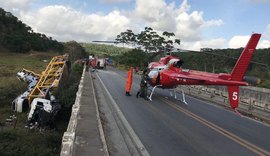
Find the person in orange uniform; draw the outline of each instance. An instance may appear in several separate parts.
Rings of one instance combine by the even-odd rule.
[[[126,81],[126,96],[131,96],[130,92],[132,83],[133,73],[133,67],[129,67],[131,68],[129,69]]]

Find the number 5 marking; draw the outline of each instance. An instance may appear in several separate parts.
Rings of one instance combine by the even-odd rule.
[[[237,100],[238,98],[238,92],[233,92],[232,97],[233,100]]]

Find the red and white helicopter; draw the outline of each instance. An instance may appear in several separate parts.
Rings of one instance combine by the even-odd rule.
[[[245,74],[252,57],[255,51],[260,38],[261,34],[254,33],[251,37],[246,46],[242,52],[238,60],[230,74],[224,73],[211,73],[199,71],[195,70],[183,69],[182,68],[183,61],[178,57],[173,56],[169,55],[160,59],[158,62],[154,62],[150,63],[148,67],[150,70],[149,74],[150,79],[149,83],[153,88],[149,97],[152,102],[152,96],[156,88],[170,89],[174,89],[179,85],[220,85],[227,86],[228,94],[229,99],[231,108],[238,113],[237,109],[239,102],[239,86],[246,86],[250,84],[242,80]],[[187,104],[184,93],[182,91],[183,101],[186,105]],[[174,90],[174,96],[176,99],[176,94]]]

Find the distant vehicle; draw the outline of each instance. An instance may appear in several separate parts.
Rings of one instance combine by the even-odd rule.
[[[106,59],[104,58],[99,58],[91,56],[89,56],[89,66],[90,66],[95,69],[106,69]]]
[[[97,61],[97,67],[98,69],[102,69],[106,68],[106,62],[105,58],[98,58]]]
[[[112,66],[113,65],[113,61],[112,58],[106,58],[106,65]]]

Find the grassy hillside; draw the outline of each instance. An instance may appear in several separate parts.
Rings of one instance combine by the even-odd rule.
[[[50,61],[51,57],[56,54],[54,53],[39,53],[35,52],[35,53],[24,54],[12,53],[0,53],[0,102],[0,106],[6,105],[10,105],[12,98],[17,97],[15,96],[24,91],[25,91],[26,84],[23,84],[25,83],[19,81],[16,77],[17,72],[21,70],[23,68],[31,70],[37,73],[41,73],[45,68],[48,63],[44,60]]]
[[[98,44],[88,43],[81,43],[82,47],[84,47],[87,53],[92,54],[103,57],[116,56],[126,53],[132,49],[120,47],[117,47],[113,45]]]

